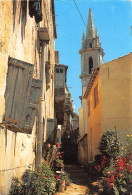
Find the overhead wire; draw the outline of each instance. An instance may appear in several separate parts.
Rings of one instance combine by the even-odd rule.
[[[86,27],[87,27],[85,22],[79,9],[76,2],[74,1],[76,0],[73,0],[74,3],[77,9],[82,20],[85,26]]]
[[[87,26],[80,11],[78,6],[75,0],[73,0],[74,3],[77,9],[82,20],[86,28],[87,28]],[[58,1],[64,1],[65,3],[65,0],[55,0]]]

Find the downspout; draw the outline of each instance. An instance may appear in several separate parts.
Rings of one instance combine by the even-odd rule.
[[[45,64],[46,58],[45,60],[46,52],[46,42],[42,42],[42,47],[41,58],[40,73],[40,78],[42,82],[42,84],[40,94],[39,108],[38,113],[38,125],[37,140],[37,167],[41,164],[42,154],[42,141],[43,125],[44,109],[44,92],[45,76]]]

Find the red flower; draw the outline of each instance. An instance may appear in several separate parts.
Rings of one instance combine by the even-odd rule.
[[[129,166],[127,169],[127,172],[131,173],[129,172],[131,172],[131,168]]]
[[[38,168],[38,171],[40,171],[40,168]]]
[[[119,178],[123,178],[122,177],[119,173],[118,176]]]
[[[61,181],[61,183],[64,183],[64,181]]]
[[[54,156],[57,157],[57,155]]]
[[[122,163],[124,160],[124,158],[122,156],[121,159]]]
[[[106,173],[109,177],[110,176],[110,172],[109,171]]]
[[[62,155],[60,155],[60,158],[62,158]]]
[[[56,180],[58,180],[58,177],[56,175]]]

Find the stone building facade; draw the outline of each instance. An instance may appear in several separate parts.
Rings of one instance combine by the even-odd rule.
[[[42,143],[46,142],[48,119],[55,122],[54,103],[54,80],[55,58],[55,38],[57,38],[56,32],[55,19],[54,0],[45,0],[34,2],[27,0],[23,1],[21,0],[15,1],[0,1],[0,77],[0,154],[1,158],[0,163],[0,194],[4,195],[8,194],[12,177],[18,177],[20,178],[25,169],[29,167],[34,168],[35,162],[40,163],[41,159],[41,154],[38,158],[38,153],[42,153]],[[25,113],[18,119],[17,115],[24,105]],[[32,5],[33,3],[40,8],[38,15]],[[26,125],[29,121],[33,121],[28,130]],[[25,82],[28,82],[28,88],[23,88]],[[11,98],[13,98],[12,107],[11,105],[11,101],[7,101]],[[13,112],[8,111],[11,106],[12,111]],[[32,85],[35,86],[32,92]],[[38,98],[35,100],[36,94]],[[40,128],[43,132],[39,132]],[[34,91],[38,88],[37,92]],[[14,81],[15,85],[12,85]],[[20,103],[24,101],[24,104]],[[22,120],[27,122],[22,122]],[[7,113],[7,117],[5,117]],[[21,128],[23,124],[23,128]]]

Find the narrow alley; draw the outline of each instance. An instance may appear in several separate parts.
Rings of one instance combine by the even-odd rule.
[[[0,195],[132,195],[132,89],[132,23],[131,16],[132,0],[99,1],[81,0],[0,0]]]
[[[66,191],[59,193],[56,194],[59,195],[94,195],[100,194],[101,190],[99,187],[99,182],[95,180],[98,178],[91,178],[88,172],[88,170],[83,167],[82,167],[79,165],[66,165],[65,167],[65,171],[70,174],[70,177],[72,181],[71,185],[67,187]]]

